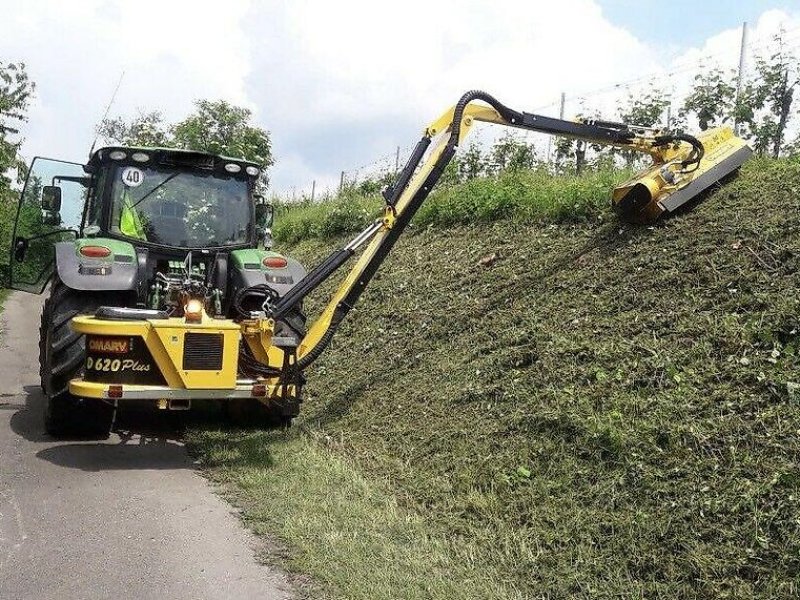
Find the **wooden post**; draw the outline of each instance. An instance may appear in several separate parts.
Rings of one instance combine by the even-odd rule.
[[[316,182],[314,179],[312,182],[311,197],[311,201],[313,202],[315,198],[315,192]]]
[[[340,180],[339,192],[340,194],[343,190],[345,181],[345,171],[341,171]]]

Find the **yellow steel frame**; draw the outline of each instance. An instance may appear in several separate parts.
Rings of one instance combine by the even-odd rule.
[[[167,383],[171,387],[191,389],[227,389],[235,387],[241,331],[239,325],[230,320],[220,320],[210,319],[204,312],[201,323],[190,323],[181,318],[155,319],[140,321],[125,321],[105,320],[83,316],[72,319],[72,327],[76,332],[91,335],[128,336],[142,339]],[[222,368],[218,371],[184,370],[182,366],[185,334],[191,332],[216,333],[224,336]]]

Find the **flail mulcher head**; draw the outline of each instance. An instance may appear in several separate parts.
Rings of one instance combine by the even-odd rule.
[[[651,223],[665,213],[671,213],[690,202],[700,197],[719,182],[738,170],[753,153],[745,141],[735,135],[729,127],[719,127],[704,131],[694,136],[683,134],[656,133],[652,136],[651,147],[647,152],[655,159],[652,166],[615,188],[612,195],[612,205],[619,216],[626,221],[636,223]]]

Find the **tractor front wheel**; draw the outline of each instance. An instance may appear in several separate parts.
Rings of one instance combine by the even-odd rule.
[[[93,314],[100,305],[117,305],[118,299],[106,294],[77,291],[67,287],[56,277],[52,285],[50,296],[45,302],[41,317],[40,336],[40,378],[46,401],[44,416],[45,431],[52,436],[60,438],[68,437],[105,439],[109,436],[114,416],[114,407],[102,400],[77,397],[69,393],[69,381],[82,375],[85,359],[84,336],[73,331],[70,324],[71,319],[80,314]]]

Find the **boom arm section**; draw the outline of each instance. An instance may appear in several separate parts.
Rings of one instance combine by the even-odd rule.
[[[671,194],[690,188],[704,177],[702,188],[690,191],[678,206],[740,166],[752,151],[728,129],[709,130],[702,139],[682,134],[674,134],[655,129],[602,121],[568,121],[512,110],[484,92],[472,91],[462,96],[458,103],[429,125],[396,180],[384,193],[386,204],[383,215],[341,249],[334,252],[303,279],[272,308],[271,317],[290,326],[289,314],[311,292],[326,280],[364,245],[369,243],[348,275],[336,291],[321,315],[308,330],[297,351],[298,366],[301,370],[309,365],[324,351],[342,320],[352,308],[400,236],[442,175],[460,145],[476,122],[485,122],[615,146],[649,154],[654,159],[654,166],[614,190],[613,205],[624,219],[638,221],[653,221],[666,209],[662,203]],[[703,164],[710,141],[715,154],[712,164]],[[479,100],[486,104],[472,104]]]

